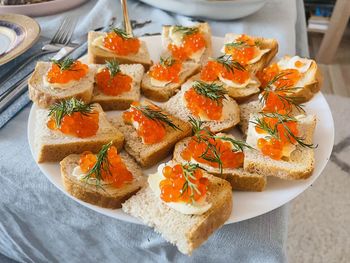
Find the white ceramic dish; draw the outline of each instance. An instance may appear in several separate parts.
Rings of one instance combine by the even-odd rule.
[[[180,14],[187,16],[212,19],[219,20],[229,20],[241,18],[247,16],[256,12],[262,8],[266,2],[266,0],[160,0],[138,0],[140,1],[166,11],[168,11]]]
[[[26,15],[31,16],[43,16],[50,15],[62,12],[73,8],[80,5],[89,0],[53,0],[53,1],[38,3],[22,5],[12,5],[0,6],[0,14],[7,14],[9,13]]]
[[[312,175],[309,179],[300,181],[286,181],[276,178],[268,178],[268,182],[265,191],[261,192],[234,192],[233,212],[226,224],[237,222],[252,218],[268,212],[277,208],[285,204],[300,194],[310,186],[317,178],[321,173],[328,161],[333,147],[334,137],[334,132],[333,119],[328,105],[323,95],[319,92],[310,102],[306,103],[306,111],[311,114],[317,114],[317,124],[314,137],[314,143],[319,145],[315,150],[315,169]],[[73,197],[66,193],[61,180],[59,163],[45,163],[37,165],[48,179],[58,188],[76,201],[102,214],[110,216],[114,218],[130,222],[140,223],[140,221],[126,214],[120,209],[114,210],[102,208],[81,201]],[[147,43],[150,52],[151,58],[156,61],[159,57],[161,48],[160,49],[161,40],[160,36],[154,36],[141,38]],[[33,105],[30,112],[28,123],[28,140],[34,159],[36,155],[33,150],[34,138],[35,114],[37,107]],[[213,37],[213,48],[215,57],[219,55],[219,51],[223,43],[223,38]],[[120,114],[120,110],[106,113],[111,117]],[[146,175],[156,170],[156,166],[143,171]],[[231,132],[238,132],[234,130]]]

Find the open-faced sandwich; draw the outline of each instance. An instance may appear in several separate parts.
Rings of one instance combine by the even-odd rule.
[[[168,112],[186,122],[189,116],[203,121],[203,125],[210,127],[211,132],[216,132],[225,131],[235,126],[239,121],[239,108],[235,100],[229,97],[223,85],[215,83],[208,83],[201,81],[196,81],[190,80],[183,84],[179,92],[163,105]]]
[[[190,254],[198,247],[209,238],[212,233],[223,225],[230,215],[232,210],[232,192],[230,184],[226,181],[220,178],[211,175],[198,168],[198,164],[184,163],[177,163],[172,161],[159,166],[157,173],[151,174],[148,178],[148,186],[142,189],[135,195],[125,202],[122,207],[125,212],[140,219],[146,224],[152,227],[164,237],[165,239],[178,247],[179,251],[185,254]]]
[[[121,208],[121,204],[140,189],[146,182],[145,178],[142,174],[142,170],[128,154],[124,152],[119,153],[111,141],[110,143],[103,145],[99,152],[95,154],[87,150],[81,154],[72,154],[63,159],[60,163],[61,169],[61,175],[66,191],[73,196],[83,201],[103,207],[112,209]]]
[[[49,110],[39,109],[35,112],[36,117],[35,124],[35,139],[34,144],[38,162],[60,161],[70,154],[79,154],[85,151],[90,151],[95,153],[99,151],[103,145],[112,141],[114,146],[116,146],[118,150],[122,148],[124,139],[123,134],[110,124],[104,112],[99,104],[87,104],[74,98],[72,98],[52,105]]]
[[[118,28],[114,28],[107,32],[100,32],[90,31],[88,35],[88,55],[89,63],[99,64],[103,64],[107,61],[115,59],[122,64],[142,64],[147,70],[152,64],[147,47],[145,42],[135,37],[130,36],[124,31]]]
[[[224,45],[221,51],[227,55],[231,55],[234,60],[245,66],[250,71],[254,73],[266,67],[275,56],[278,51],[278,42],[274,39],[265,39],[267,38],[249,36],[244,34],[239,34],[227,33],[225,36]]]
[[[138,101],[140,98],[140,84],[144,71],[144,67],[140,64],[127,64],[121,65],[115,60],[107,61],[107,63],[103,66],[99,67],[95,76],[95,86],[93,94],[92,101],[100,104],[104,110],[124,110],[128,108],[133,101]]]
[[[163,26],[162,37],[162,45],[164,50],[166,54],[170,54],[174,59],[178,60],[185,61],[189,60],[198,63],[205,63],[207,59],[211,56],[212,52],[211,35],[211,31],[208,23],[199,23],[193,26],[182,26],[178,25],[170,26]]]
[[[214,59],[210,59],[203,67],[198,77],[202,81],[209,83],[213,83],[214,82],[223,85],[226,90],[228,95],[238,101],[241,101],[248,98],[253,95],[259,93],[260,89],[260,83],[253,73],[251,73],[242,65],[238,62],[232,59],[231,55],[224,55]]]
[[[170,56],[165,58],[161,57],[159,63],[152,66],[148,72],[144,76],[142,80],[141,89],[143,95],[150,99],[161,102],[166,101],[176,93],[180,88],[183,83],[190,77],[198,72],[200,68],[200,64],[190,61],[184,61],[176,60]]]
[[[173,156],[173,160],[181,163],[185,161],[199,164],[201,168],[206,170],[209,173],[222,178],[230,182],[233,190],[256,191],[262,191],[266,184],[266,176],[255,173],[250,173],[243,170],[244,148],[252,148],[244,142],[235,138],[231,134],[220,133],[214,134],[207,128],[202,126],[202,122],[191,118],[190,123],[192,124],[193,136],[185,138],[176,144]]]
[[[58,61],[53,59],[51,62],[38,62],[33,73],[28,82],[29,96],[32,101],[38,106],[42,108],[46,108],[55,103],[60,101],[74,97],[83,101],[89,103],[92,97],[94,78],[95,69],[93,65],[89,66],[79,61],[70,58],[66,58]]]
[[[166,111],[147,101],[141,103],[137,102],[132,103],[130,109],[124,112],[121,118],[115,118],[112,121],[120,131],[124,134],[125,140],[125,149],[130,155],[134,157],[139,164],[143,167],[149,167],[157,163],[168,156],[172,151],[176,142],[190,135],[191,133],[191,126],[187,123],[171,115]]]

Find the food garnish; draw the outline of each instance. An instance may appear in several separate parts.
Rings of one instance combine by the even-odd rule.
[[[51,60],[52,64],[51,68],[50,69],[47,74],[47,81],[50,83],[56,83],[63,84],[67,83],[71,81],[77,81],[84,77],[87,73],[89,68],[86,64],[81,63],[80,61],[74,60],[70,58],[66,58],[62,60]]]
[[[139,53],[138,52],[141,44],[139,39],[129,36],[124,30],[117,28],[112,28],[111,31],[107,33],[106,37],[103,38],[103,43],[104,47],[119,55],[126,55]]]
[[[236,59],[240,63],[244,65],[245,65],[250,61],[257,55],[259,51],[259,47],[261,43],[258,41],[256,41],[248,36],[243,34],[234,41],[230,43],[226,43],[225,46],[225,54],[228,54],[232,56],[235,61]]]
[[[151,67],[150,71],[148,73],[150,77],[160,81],[165,81],[169,82],[178,83],[180,79],[179,78],[180,73],[182,66],[182,64],[170,56],[165,58],[160,57],[160,63],[155,65]]]

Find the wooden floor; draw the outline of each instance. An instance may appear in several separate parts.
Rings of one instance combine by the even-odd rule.
[[[350,34],[345,34],[339,47],[335,58],[333,64],[327,65],[319,64],[324,77],[324,83],[322,88],[322,92],[326,94],[334,94],[346,97],[350,97]],[[323,35],[319,34],[311,33],[309,36],[309,40],[310,56],[314,58],[320,45]]]

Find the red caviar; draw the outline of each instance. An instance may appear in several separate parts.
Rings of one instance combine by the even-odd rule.
[[[107,159],[108,167],[104,162],[101,166],[101,170],[100,171],[101,175],[101,179],[106,182],[119,189],[126,182],[131,182],[133,179],[132,173],[129,171],[118,153],[116,148],[112,145],[107,151]],[[88,173],[95,165],[97,161],[97,156],[88,151],[82,153],[79,161],[79,165],[83,173]],[[91,176],[96,177],[95,174]]]
[[[214,152],[209,148],[208,150],[208,143],[214,145],[222,163],[222,168],[237,168],[243,166],[244,153],[239,151],[232,151],[232,144],[229,142],[220,140],[220,139],[209,138],[207,143],[205,142],[199,142],[195,135],[191,139],[191,140],[184,150],[182,151],[181,155],[184,160],[189,161],[193,159],[199,163],[206,164],[212,167],[219,168],[219,164],[216,162],[212,162],[202,158],[201,156],[204,154],[210,157],[215,158]]]
[[[188,35],[184,35],[182,44],[179,46],[177,46],[173,44],[169,44],[168,47],[171,53],[174,58],[180,60],[184,60],[188,59],[191,55],[200,50],[206,47],[206,42],[204,37],[202,33],[199,32]]]
[[[131,90],[132,79],[130,76],[120,73],[120,72],[116,74],[112,77],[109,70],[105,67],[103,70],[96,74],[96,83],[98,90],[99,90],[105,94],[113,96],[116,96]]]
[[[232,56],[233,59],[244,65],[245,65],[256,56],[259,50],[254,40],[248,36],[243,34],[233,42],[242,42],[242,47],[237,47],[226,45],[225,48],[225,53]]]
[[[141,105],[137,102],[133,102],[129,110],[123,113],[123,118],[125,122],[131,124],[134,122],[138,123],[137,133],[143,140],[144,144],[153,144],[162,141],[166,134],[166,130],[164,124],[160,121],[152,119],[146,116],[139,109],[135,108]],[[148,106],[157,110],[159,110],[159,108],[153,105]]]
[[[272,129],[277,125],[277,131],[280,139],[274,138],[269,139],[265,138],[258,138],[258,147],[262,152],[263,154],[268,156],[276,160],[280,160],[283,156],[283,148],[291,143],[295,145],[296,141],[293,137],[289,135],[285,127],[285,126],[290,130],[293,135],[298,136],[298,131],[297,122],[293,121],[289,121],[282,123],[278,123],[278,118],[263,117],[263,119],[268,125]],[[256,132],[260,134],[266,133],[265,131],[258,127],[255,127]]]
[[[157,64],[152,67],[148,73],[150,77],[156,79],[160,81],[169,81],[173,83],[178,83],[179,81],[179,77],[182,66],[180,62],[175,62],[170,65],[167,65]]]
[[[249,73],[248,71],[244,71],[233,68],[232,70],[227,69],[224,65],[215,61],[209,61],[203,68],[201,71],[200,75],[200,79],[204,81],[214,81],[218,80],[220,73],[222,77],[229,80],[233,81],[237,83],[242,84],[248,79],[249,79]]]
[[[96,135],[99,128],[99,114],[97,111],[93,111],[89,113],[74,112],[70,115],[66,115],[62,118],[61,122],[60,127],[56,127],[56,123],[53,117],[50,118],[47,124],[47,127],[52,130],[58,130],[65,134],[66,134],[81,138],[85,138],[90,137]]]
[[[209,183],[208,179],[204,177],[202,172],[199,168],[195,169],[192,173],[193,176],[188,176],[188,173],[184,167],[179,164],[174,165],[176,166],[165,166],[162,172],[165,179],[160,182],[161,195],[161,199],[165,202],[182,202],[189,203],[193,201],[199,201],[204,199],[206,195],[207,191],[207,187]],[[194,188],[189,186],[190,184],[194,186]]]
[[[292,111],[293,106],[288,100],[284,99],[284,98],[288,95],[283,92],[279,92],[277,89],[276,91],[272,91],[268,92],[268,95],[265,101],[263,109],[263,112],[276,112],[280,114],[284,114],[288,113]]]
[[[125,38],[116,33],[112,31],[112,32],[107,33],[107,35],[103,40],[104,47],[119,55],[126,55],[138,53],[140,46],[140,41],[136,38]]]
[[[47,79],[49,83],[54,83],[65,84],[71,81],[77,81],[84,77],[88,72],[89,68],[86,64],[84,64],[79,61],[74,61],[72,65],[67,69],[63,70],[59,67],[59,65],[52,63],[51,69],[49,70],[47,75]]]

